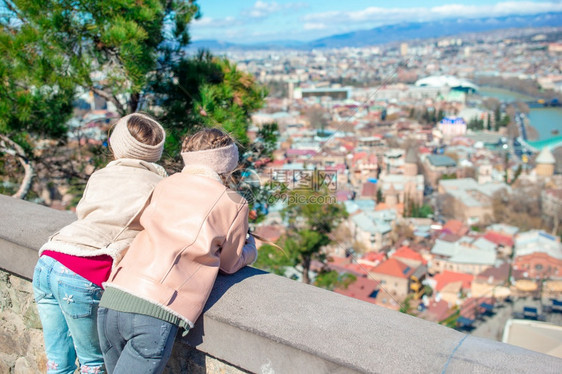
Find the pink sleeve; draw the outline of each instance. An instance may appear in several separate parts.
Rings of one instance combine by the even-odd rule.
[[[257,257],[257,251],[254,242],[250,240],[246,245],[246,238],[248,231],[248,205],[244,204],[239,211],[227,234],[226,239],[222,247],[220,257],[220,270],[226,273],[230,274],[234,273],[243,267],[253,263]]]

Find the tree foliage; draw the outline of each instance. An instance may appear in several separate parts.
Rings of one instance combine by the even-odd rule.
[[[221,127],[234,136],[241,145],[247,146],[249,142],[247,133],[250,123],[250,114],[263,106],[268,91],[256,83],[254,78],[249,74],[238,70],[236,65],[224,58],[215,57],[207,51],[200,51],[197,55],[189,58],[177,58],[176,54],[168,53],[162,58],[167,68],[156,72],[150,82],[151,97],[147,100],[150,107],[168,128],[168,152],[178,152],[181,139],[188,133],[196,131],[202,127]],[[164,110],[160,115],[159,110]]]
[[[16,158],[24,170],[24,176],[20,187],[14,195],[15,197],[24,198],[29,190],[34,172],[35,157],[33,150],[38,139],[48,137],[59,138],[67,132],[65,124],[71,113],[74,87],[64,68],[65,60],[49,47],[39,31],[30,24],[22,23],[14,19],[14,12],[5,6],[0,19],[0,90],[0,154]]]
[[[85,0],[74,1],[60,0],[0,0],[1,17],[0,22],[0,77],[3,83],[0,87],[0,151],[18,157],[26,171],[26,182],[28,187],[32,177],[34,160],[31,151],[35,145],[34,140],[51,138],[66,143],[66,124],[73,110],[72,103],[76,93],[90,92],[112,104],[121,115],[139,110],[151,111],[164,121],[168,134],[165,155],[177,156],[183,136],[204,126],[222,127],[234,136],[247,152],[254,154],[248,164],[260,159],[262,153],[270,155],[276,139],[276,128],[269,125],[261,129],[256,142],[251,145],[247,136],[251,113],[263,105],[267,91],[255,82],[252,76],[239,70],[225,58],[218,58],[205,51],[192,58],[184,53],[189,40],[188,25],[190,21],[200,16],[198,4],[193,0],[109,0],[105,1]],[[66,151],[66,164],[76,163],[76,157]],[[76,178],[76,174],[73,170],[66,179]],[[90,159],[96,158],[97,150],[93,150]],[[80,155],[78,163],[88,159]]]
[[[326,258],[321,249],[333,242],[332,232],[347,215],[344,206],[339,203],[333,203],[330,199],[330,194],[326,188],[321,188],[317,190],[294,190],[288,191],[287,196],[288,203],[281,213],[288,224],[287,233],[279,239],[278,243],[285,251],[287,255],[280,252],[266,252],[270,258],[262,260],[265,269],[273,269],[280,266],[298,266],[302,267],[303,282],[310,283],[310,277],[309,273],[312,260],[315,259],[324,262]],[[283,255],[287,258],[280,259]]]
[[[195,1],[139,0],[110,0],[106,1],[88,0],[73,1],[59,0],[4,0],[3,3],[10,13],[5,25],[17,24],[33,29],[44,43],[41,53],[48,50],[55,55],[70,79],[77,85],[94,92],[114,104],[121,114],[136,111],[149,76],[157,67],[157,56],[170,48],[176,50],[187,45],[189,38],[187,26],[191,20],[199,16],[199,7]],[[18,30],[18,26],[12,28]]]
[[[38,154],[32,153],[37,141],[45,139],[66,140],[66,123],[72,112],[72,102],[79,86],[83,92],[90,91],[113,103],[120,113],[131,112],[137,109],[148,78],[157,67],[157,57],[164,50],[185,46],[189,40],[187,26],[191,19],[199,15],[198,5],[193,1],[139,0],[78,1],[56,0],[2,0],[0,4],[0,107],[0,153],[18,158],[25,171],[21,187],[15,195],[23,198],[29,190],[38,160]]]
[[[433,214],[433,210],[431,206],[427,204],[419,204],[412,200],[409,200],[405,207],[404,217],[423,218],[427,218]]]
[[[541,186],[530,183],[527,183],[512,187],[511,194],[504,190],[501,190],[495,193],[492,198],[492,205],[495,222],[501,222],[515,226],[524,231],[545,228],[542,220],[541,195]]]
[[[472,118],[467,125],[467,128],[474,131],[482,131],[484,128],[484,120],[475,118]]]
[[[334,290],[336,288],[340,288],[347,289],[348,286],[353,283],[357,280],[356,276],[350,273],[340,273],[334,270],[326,270],[320,272],[317,276],[314,283],[315,286],[323,288],[330,290]]]

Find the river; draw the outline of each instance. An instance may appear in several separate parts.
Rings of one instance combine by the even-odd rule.
[[[555,136],[562,135],[562,108],[558,107],[556,108],[531,108],[529,115],[530,124],[535,128],[538,134],[538,140],[547,140]],[[519,101],[534,101],[537,99],[530,96],[503,89],[492,87],[480,87],[479,94],[484,97],[492,97],[504,102]],[[558,130],[559,134],[555,135],[551,132],[554,130]]]

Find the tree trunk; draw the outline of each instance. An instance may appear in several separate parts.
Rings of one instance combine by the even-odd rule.
[[[116,96],[106,92],[104,90],[91,87],[90,88],[94,93],[108,101],[112,103],[116,106],[117,110],[121,115],[125,115],[125,109],[121,103],[119,101]]]
[[[310,271],[311,260],[310,256],[306,255],[308,256],[303,255],[302,258],[303,273],[302,274],[302,281],[307,284],[310,284],[309,269]]]
[[[137,111],[138,106],[140,98],[140,93],[136,92],[131,94],[128,105],[129,113],[133,113]]]
[[[34,169],[31,160],[26,156],[25,152],[21,146],[10,139],[4,135],[0,135],[0,151],[13,156],[19,161],[22,166],[24,170],[24,177],[17,192],[11,196],[20,199],[24,199],[28,192],[31,186],[32,181],[34,174]]]

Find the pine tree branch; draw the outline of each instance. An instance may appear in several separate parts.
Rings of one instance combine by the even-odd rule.
[[[104,90],[93,87],[89,87],[94,93],[103,98],[111,102],[116,106],[118,111],[121,113],[125,113],[126,111],[125,109],[114,94],[110,94]]]
[[[27,157],[25,152],[21,146],[12,140],[4,134],[0,134],[0,151],[10,155],[16,158],[20,163],[24,169],[24,177],[17,192],[11,196],[20,199],[24,199],[28,192],[31,186],[32,181],[34,174],[34,169],[32,165],[31,160]]]
[[[7,0],[3,0],[2,2],[10,12],[12,12],[21,22],[26,23],[27,23],[27,19],[19,12],[16,5],[12,3],[12,1]]]

